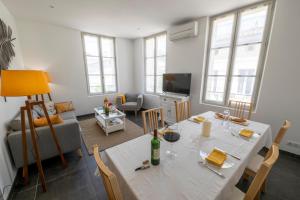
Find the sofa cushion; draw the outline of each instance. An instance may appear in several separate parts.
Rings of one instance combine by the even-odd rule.
[[[20,131],[22,129],[21,122],[21,116],[20,112],[19,112],[14,119],[13,119],[9,122],[8,127],[14,131]],[[40,117],[40,116],[37,111],[33,109],[32,111],[33,119]],[[27,117],[27,113],[25,113],[25,123],[26,129],[30,128],[29,125]]]
[[[137,100],[138,94],[132,93],[127,93],[126,96],[126,102],[137,102]]]
[[[135,110],[137,107],[137,102],[127,102],[121,106],[124,108],[122,109],[127,110]]]
[[[71,111],[67,112],[59,113],[59,114],[62,118],[64,120],[72,119],[76,119],[76,116],[74,111]]]

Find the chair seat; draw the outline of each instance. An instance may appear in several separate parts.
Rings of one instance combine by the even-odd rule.
[[[256,173],[257,173],[258,170],[262,164],[264,160],[264,157],[258,154],[256,154],[252,159],[248,165],[247,168]]]
[[[243,200],[245,196],[245,193],[244,193],[236,187],[234,187],[230,200]]]
[[[127,102],[123,104],[122,103],[122,108],[125,110],[133,110],[137,109],[137,102]]]

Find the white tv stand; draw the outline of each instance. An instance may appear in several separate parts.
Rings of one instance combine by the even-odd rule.
[[[189,96],[179,94],[171,93],[164,93],[160,95],[160,104],[164,111],[165,122],[169,124],[177,123],[176,122],[176,118],[175,101],[181,102],[179,101],[184,101],[189,100]]]

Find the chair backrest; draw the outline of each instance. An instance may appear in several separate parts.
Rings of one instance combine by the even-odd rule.
[[[290,127],[291,126],[291,122],[287,120],[285,120],[284,124],[283,124],[278,133],[273,143],[274,144],[278,144],[276,145],[280,146],[281,141],[287,131]],[[265,158],[266,161],[270,156],[271,152],[271,150],[269,150],[266,155]]]
[[[145,134],[154,130],[154,129],[158,129],[159,117],[160,116],[161,123],[161,127],[165,126],[164,125],[164,119],[163,108],[154,108],[142,112],[143,123],[144,133]],[[148,117],[148,121],[147,119]],[[148,122],[150,123],[147,123]]]
[[[245,195],[244,200],[254,200],[259,193],[259,192],[269,173],[272,167],[277,160],[279,156],[279,148],[277,144],[273,144],[270,150],[271,152],[269,158],[263,162],[255,176],[254,179],[251,184]]]
[[[247,119],[250,120],[252,112],[253,105],[251,104],[253,103],[238,101],[230,100],[228,105],[233,111],[234,112],[230,114],[233,116],[238,117],[243,119]],[[247,114],[248,111],[248,116]]]
[[[274,143],[278,144],[278,145],[280,144],[282,139],[287,131],[290,127],[291,126],[291,122],[287,120],[286,119],[283,125],[280,129],[274,141]]]
[[[114,173],[113,174],[107,166],[106,167],[100,156],[99,151],[99,146],[95,145],[97,146],[94,146],[94,157],[97,164],[97,166],[99,170],[105,187],[109,200],[121,200],[123,199],[120,188],[118,183],[117,178]]]
[[[178,122],[188,119],[191,115],[190,101],[180,101],[182,102],[175,101],[176,120],[176,122]]]

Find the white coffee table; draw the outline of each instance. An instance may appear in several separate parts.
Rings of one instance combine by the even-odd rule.
[[[95,116],[97,123],[104,131],[107,137],[108,135],[108,133],[114,132],[120,130],[124,130],[125,128],[125,120],[126,114],[125,114],[117,109],[116,108],[111,111],[110,111],[109,115],[106,115],[103,109],[103,107],[96,107],[98,108],[94,108]]]

